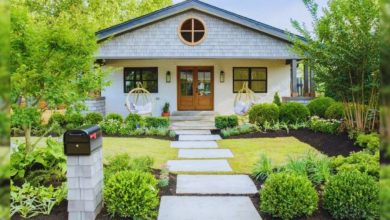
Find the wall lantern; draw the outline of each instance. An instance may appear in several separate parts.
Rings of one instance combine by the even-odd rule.
[[[168,71],[166,73],[166,82],[169,83],[171,82],[171,73],[172,72]]]
[[[225,76],[224,71],[220,71],[220,82],[223,83],[224,83],[225,79]]]

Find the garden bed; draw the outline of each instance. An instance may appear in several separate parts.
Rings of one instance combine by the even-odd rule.
[[[329,156],[335,156],[339,155],[348,156],[352,152],[362,151],[362,148],[355,145],[353,141],[349,139],[347,133],[342,133],[337,135],[322,133],[317,133],[312,131],[308,129],[299,129],[297,130],[291,130],[287,133],[285,130],[262,132],[257,132],[246,134],[239,134],[241,135],[227,137],[226,139],[232,139],[255,138],[263,138],[290,137],[294,137],[301,141],[310,145],[320,151]]]

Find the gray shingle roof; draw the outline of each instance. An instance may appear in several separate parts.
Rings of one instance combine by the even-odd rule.
[[[295,36],[303,40],[305,39],[301,36],[295,35],[291,33],[269,25],[265,24],[243,16],[237,14],[197,0],[187,0],[176,4],[156,11],[134,19],[130,20],[96,32],[97,37],[99,41],[103,40],[109,37],[117,35],[148,24],[174,15],[180,13],[190,10],[195,10],[222,18],[231,22],[236,23],[280,39],[286,41],[291,41],[290,35]]]

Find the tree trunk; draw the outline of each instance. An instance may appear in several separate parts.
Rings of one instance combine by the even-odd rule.
[[[25,140],[26,148],[25,147],[26,153],[28,153],[32,151],[31,131],[31,125],[28,125],[24,127]]]

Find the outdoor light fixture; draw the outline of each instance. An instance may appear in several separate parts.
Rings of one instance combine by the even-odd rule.
[[[221,69],[220,74],[220,81],[222,84],[225,80],[224,70],[223,72]]]
[[[166,82],[169,83],[171,82],[171,73],[172,72],[168,71],[166,73]]]

